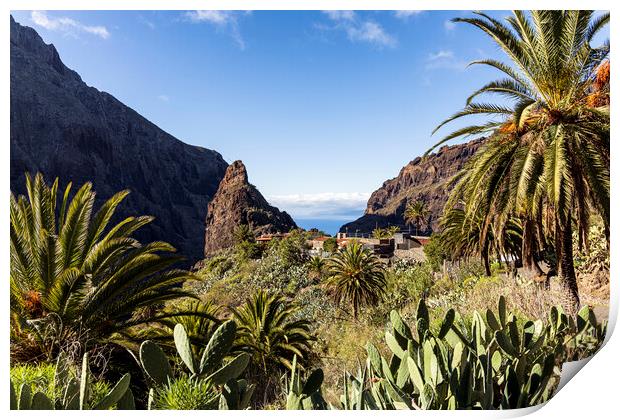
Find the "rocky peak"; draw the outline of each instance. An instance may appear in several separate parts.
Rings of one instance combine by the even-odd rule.
[[[297,227],[292,218],[285,212],[281,212],[278,208],[271,206],[258,190],[253,185],[249,183],[246,168],[242,161],[238,160],[229,165],[213,199],[209,204],[206,221],[205,240],[205,256],[209,257],[219,250],[234,246],[234,229],[241,224],[249,225],[256,235],[270,233],[287,232]]]
[[[221,182],[222,183],[229,186],[236,185],[242,186],[248,184],[249,184],[248,179],[247,171],[245,166],[241,160],[237,160],[230,164],[227,168],[224,176]]]

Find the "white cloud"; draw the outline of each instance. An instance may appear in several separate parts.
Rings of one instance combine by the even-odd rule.
[[[438,69],[446,69],[463,70],[467,67],[467,62],[455,56],[454,52],[451,50],[441,50],[437,52],[429,54],[427,58],[425,67],[427,70]]]
[[[396,39],[385,31],[382,26],[375,22],[369,21],[361,22],[360,26],[347,28],[347,35],[351,41],[360,41],[372,43],[378,45],[392,47],[396,45]]]
[[[266,197],[269,203],[279,208],[286,211],[296,218],[335,219],[350,220],[359,216],[365,210],[370,193],[362,193],[356,192],[350,193],[326,192],[325,193],[309,194],[274,195]]]
[[[80,22],[70,18],[64,17],[53,18],[48,16],[46,11],[31,11],[31,20],[37,25],[45,28],[49,30],[62,32],[68,34],[74,35],[78,32],[83,32],[98,36],[104,39],[110,38],[110,34],[105,26],[94,26],[86,25]]]
[[[240,14],[249,14],[250,12],[227,11],[215,10],[198,10],[188,12],[184,15],[192,22],[197,23],[207,23],[213,25],[219,29],[228,32],[238,46],[241,50],[245,50],[245,41],[241,34],[239,27],[238,18]]]
[[[360,18],[359,15],[352,11],[331,11],[322,11],[330,20],[334,22],[333,26],[323,25],[316,25],[316,27],[322,30],[339,30],[344,31],[351,42],[363,42],[372,44],[378,47],[394,47],[397,43],[397,39],[386,31],[381,24],[374,21]]]
[[[403,20],[407,20],[412,17],[417,15],[423,12],[422,10],[398,10],[394,12],[394,13],[396,17]]]
[[[204,21],[220,25],[227,23],[234,19],[233,11],[207,10],[197,10],[195,11],[187,12],[187,16],[192,20],[196,22],[204,22]]]
[[[142,16],[139,16],[138,19],[140,22],[147,26],[152,30],[154,30],[156,27],[155,23],[148,19]]]
[[[447,21],[444,21],[444,29],[448,32],[449,32],[453,31],[456,27],[456,23],[453,22],[449,20],[445,20]]]
[[[325,14],[332,20],[338,21],[342,20],[351,21],[355,20],[356,14],[355,16],[355,12],[351,11],[335,10],[328,10],[322,12]]]
[[[162,94],[160,95],[158,95],[157,98],[158,99],[163,102],[168,102],[170,98],[169,97],[168,95]]]
[[[449,50],[441,50],[436,53],[430,53],[428,57],[428,61],[435,61],[443,59],[449,59],[454,58],[454,54],[453,51]]]

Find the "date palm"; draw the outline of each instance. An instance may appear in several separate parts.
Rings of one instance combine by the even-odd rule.
[[[349,302],[352,306],[354,318],[358,318],[359,308],[363,305],[373,305],[379,302],[385,293],[386,283],[384,266],[381,262],[370,250],[366,249],[358,242],[354,241],[329,259],[327,265],[328,277],[326,281],[326,286],[333,291],[336,302],[340,304]]]
[[[609,42],[595,48],[591,45],[594,37],[610,21],[608,12],[597,16],[592,11],[515,11],[504,23],[483,13],[471,18],[458,18],[453,21],[467,23],[481,30],[493,40],[507,56],[509,62],[487,59],[472,63],[491,67],[502,73],[503,78],[490,82],[470,95],[464,108],[441,123],[435,131],[453,121],[472,114],[492,117],[487,122],[458,129],[443,138],[436,146],[454,138],[485,133],[493,134],[482,149],[470,160],[453,192],[453,201],[464,200],[465,217],[472,218],[477,214],[484,215],[481,236],[494,224],[503,225],[514,215],[524,221],[524,258],[530,259],[535,252],[525,255],[531,244],[551,243],[556,251],[561,281],[568,305],[571,309],[579,306],[579,296],[573,260],[572,232],[577,229],[583,239],[587,231],[591,212],[602,215],[607,233],[609,229],[609,170],[610,158],[608,81],[601,82],[597,70],[608,65]],[[473,101],[482,94],[498,94],[508,100],[498,104]]]
[[[169,300],[189,295],[178,287],[193,275],[184,270],[170,268],[181,259],[174,254],[174,247],[164,242],[140,243],[130,236],[138,229],[151,221],[151,217],[129,217],[114,226],[110,223],[118,206],[127,195],[128,191],[119,192],[108,200],[95,212],[95,194],[89,182],[77,190],[71,200],[71,183],[66,188],[58,204],[58,178],[51,186],[47,186],[42,175],[38,174],[33,178],[28,174],[26,178],[27,196],[10,196],[10,281],[12,318],[38,337],[48,357],[61,345],[80,336],[85,346],[103,341],[122,340],[134,326],[148,323],[159,318],[157,311],[151,310]],[[144,309],[150,309],[139,316],[134,316]]]
[[[507,261],[509,256],[516,263],[520,263],[522,240],[522,229],[518,219],[513,218],[504,226],[505,230],[500,233],[488,229],[485,233],[481,233],[483,217],[479,216],[473,219],[467,218],[464,211],[458,208],[446,209],[446,211],[440,220],[441,231],[440,238],[441,244],[448,250],[453,258],[468,258],[478,254],[484,265],[486,275],[491,276],[490,259],[492,251],[500,255]]]
[[[310,322],[305,319],[296,319],[298,307],[285,299],[282,295],[269,293],[265,291],[259,291],[252,296],[240,307],[232,309],[237,326],[237,339],[234,347],[235,351],[244,351],[252,355],[252,365],[265,373],[274,368],[291,368],[294,355],[297,355],[297,360],[306,360],[313,337],[310,330]]]
[[[407,225],[416,225],[416,235],[418,234],[418,230],[422,221],[423,222],[430,215],[430,211],[427,207],[425,202],[421,200],[418,200],[413,203],[409,203],[405,209],[404,218]]]
[[[308,275],[311,280],[319,280],[323,278],[325,271],[326,267],[326,263],[325,259],[317,255],[315,255],[308,261],[307,265],[308,271]]]

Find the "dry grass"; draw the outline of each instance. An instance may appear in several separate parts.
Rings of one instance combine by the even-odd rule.
[[[564,299],[560,283],[557,278],[553,278],[548,289],[535,281],[509,276],[504,274],[492,277],[485,277],[475,280],[471,280],[471,287],[465,282],[462,290],[433,299],[433,306],[448,308],[453,307],[462,314],[470,314],[474,311],[495,310],[500,296],[504,296],[508,304],[516,313],[531,319],[546,319],[552,306],[561,305]],[[597,309],[597,315],[607,315],[609,302],[609,278],[601,284],[600,277],[595,281],[589,277],[583,276],[578,279],[581,306],[588,305]]]

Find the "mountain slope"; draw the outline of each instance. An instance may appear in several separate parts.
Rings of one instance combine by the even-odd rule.
[[[363,216],[352,222],[346,224],[339,228],[341,232],[353,232],[368,233],[377,227],[400,226],[406,228],[403,217],[404,211],[408,203],[420,200],[424,201],[430,211],[429,217],[425,224],[428,228],[427,232],[438,228],[438,221],[450,191],[447,187],[447,182],[462,168],[465,163],[478,149],[483,143],[484,139],[477,139],[468,143],[451,146],[444,146],[435,153],[424,158],[418,157],[402,168],[398,176],[383,183],[382,187],[372,193]]]
[[[205,256],[210,256],[218,250],[230,247],[234,244],[234,229],[239,225],[248,224],[257,235],[269,233],[285,233],[297,227],[291,216],[270,205],[258,190],[249,182],[245,165],[239,160],[234,162],[227,168],[226,173],[219,186],[218,191],[209,205],[206,222],[205,241]]]
[[[219,153],[200,147],[185,144],[156,126],[109,94],[86,85],[77,73],[63,65],[55,46],[45,44],[35,30],[18,24],[11,17],[10,40],[10,105],[10,156],[11,190],[15,193],[24,193],[24,173],[41,171],[49,181],[58,176],[63,186],[71,180],[76,186],[91,180],[100,201],[123,189],[131,189],[131,193],[119,210],[122,216],[145,214],[155,216],[155,221],[139,237],[143,240],[166,240],[175,246],[192,262],[203,256],[204,222],[208,204],[215,193],[228,165]]]

